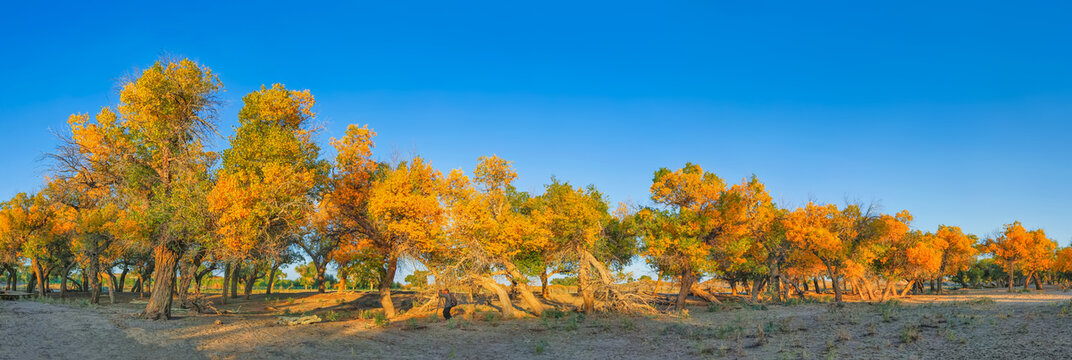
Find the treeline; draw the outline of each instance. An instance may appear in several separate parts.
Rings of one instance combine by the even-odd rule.
[[[622,286],[621,269],[639,257],[663,278],[675,277],[680,291],[674,304],[680,309],[690,293],[718,302],[698,280],[717,277],[777,303],[828,281],[838,302],[847,285],[865,299],[879,301],[922,289],[922,284],[951,277],[973,283],[994,280],[994,269],[975,277],[976,257],[987,252],[1012,289],[1017,273],[1025,282],[1055,279],[1072,270],[1072,249],[1061,249],[1040,230],[1026,230],[1017,222],[1006,225],[1004,232],[982,241],[954,226],[941,226],[933,232],[912,230],[910,213],[883,214],[870,207],[813,204],[790,210],[775,204],[762,183],[754,176],[733,185],[694,164],[654,172],[650,207],[611,206],[595,186],[580,187],[553,177],[540,194],[519,191],[512,185],[517,176],[510,162],[493,155],[479,158],[470,173],[457,169],[443,173],[419,156],[395,162],[376,161],[373,129],[351,124],[343,136],[330,141],[338,156],[321,161],[319,146],[311,139],[316,130],[313,95],[276,84],[246,95],[227,151],[208,152],[203,144],[215,135],[221,82],[210,69],[187,59],[164,59],[120,85],[119,104],[101,109],[93,116],[78,113],[69,117],[70,131],[48,156],[51,170],[47,185],[35,194],[19,193],[0,208],[0,264],[9,280],[17,278],[17,268],[29,263],[38,293],[44,293],[49,275],[85,274],[93,304],[100,301],[103,279],[116,287],[129,270],[150,292],[144,318],[168,318],[173,297],[188,307],[205,274],[223,271],[223,301],[237,293],[240,280],[247,295],[255,283],[265,278],[269,291],[282,265],[308,261],[301,269],[324,291],[328,264],[337,267],[339,283],[378,283],[382,306],[389,317],[396,312],[390,294],[400,260],[420,263],[437,286],[484,288],[499,298],[505,316],[517,311],[510,294],[516,294],[526,310],[537,314],[546,308],[529,281],[539,279],[545,297],[549,277],[559,273],[574,278],[585,310],[624,311],[648,305],[640,291]]]

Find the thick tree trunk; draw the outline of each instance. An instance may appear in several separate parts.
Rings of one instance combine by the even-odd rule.
[[[184,259],[180,267],[180,279],[177,288],[177,292],[180,305],[183,308],[188,308],[188,296],[189,288],[198,269],[201,263],[206,250],[203,247],[198,249],[189,259]]]
[[[87,275],[86,280],[90,281],[89,288],[90,292],[89,297],[89,302],[93,304],[101,304],[101,279],[100,275],[101,271],[101,257],[91,256],[89,259],[89,267],[83,273]],[[115,291],[115,287],[110,287],[107,292]],[[107,273],[111,273],[111,269],[107,269]]]
[[[679,287],[679,291],[675,305],[675,309],[679,311],[685,309],[686,304],[687,296],[691,288],[693,275],[691,270],[681,272],[683,273],[680,276]]]
[[[514,310],[507,291],[503,286],[494,281],[494,279],[490,277],[479,277],[477,279],[480,285],[490,290],[498,296],[501,306],[502,318],[507,319],[512,317]]]
[[[31,264],[34,270],[36,277],[36,281],[38,285],[38,290],[37,292],[39,297],[44,296],[47,291],[48,280],[41,263],[35,258],[31,259]]]
[[[381,279],[379,287],[379,292],[381,305],[385,313],[388,317],[395,317],[395,310],[392,298],[391,297],[391,286],[393,283],[397,268],[398,260],[396,256],[393,255],[388,258],[386,270],[381,275]]]
[[[738,295],[737,285],[737,281],[734,279],[729,279],[728,282],[730,286],[731,290],[731,295],[735,296]]]
[[[547,270],[545,269],[541,272],[540,276],[541,282],[541,297],[545,299],[549,298],[548,297],[548,280],[549,276]]]
[[[910,280],[902,291],[900,295],[902,297],[904,297],[908,295],[908,293],[913,287],[916,280]]]
[[[710,302],[715,303],[722,303],[716,297],[698,284],[695,283],[691,285],[690,290],[692,293]]]
[[[579,292],[582,296],[582,311],[585,313],[590,313],[594,311],[594,297],[589,279],[589,265],[586,260],[586,258],[578,262],[578,280]],[[583,249],[578,249],[578,253],[584,253]]]
[[[839,282],[838,275],[833,266],[827,265],[828,273],[831,280],[831,285],[833,288],[835,295],[835,300],[838,304],[842,302],[842,294]]]
[[[266,295],[270,295],[273,289],[275,281],[275,277],[281,264],[279,261],[274,261],[271,269],[268,275],[267,284]]]
[[[1036,272],[1034,275],[1035,281],[1036,290],[1042,290],[1041,283],[1039,276],[1040,275]]]
[[[318,293],[326,293],[326,280],[325,276],[326,268],[318,268],[317,271],[316,278],[315,283],[316,281]]]
[[[653,296],[657,296],[659,293],[661,286],[661,285],[663,278],[663,273],[661,269],[658,273],[656,282],[652,294]]]
[[[253,290],[256,280],[259,278],[256,267],[250,267],[244,286],[244,295],[246,300],[249,300]]]
[[[115,290],[117,286],[117,280],[114,274],[110,272],[105,272],[109,278],[110,283],[108,296],[109,295],[110,304],[115,304],[115,295],[116,291]]]
[[[752,301],[755,302],[759,300],[759,295],[761,291],[765,286],[767,281],[765,278],[763,278],[752,280],[752,284],[749,290],[750,296]]]
[[[125,279],[129,270],[129,267],[125,264],[124,263],[119,279],[119,283],[116,292],[120,293],[124,291],[125,285]]]
[[[510,279],[515,282],[522,299],[530,309],[532,311],[537,315],[542,314],[546,308],[535,296],[528,285],[528,278],[521,273],[513,263],[504,261],[504,264]]]
[[[241,279],[242,264],[239,261],[233,264],[232,270],[230,287],[229,294],[231,298],[238,298],[238,286]]]
[[[226,305],[227,301],[228,292],[231,280],[232,268],[233,266],[231,262],[227,262],[225,265],[223,282],[221,288],[221,303]]]
[[[68,280],[68,274],[71,267],[61,267],[60,280],[60,297],[65,298],[66,296]]]
[[[178,251],[168,248],[166,245],[162,244],[155,247],[154,252],[155,267],[154,272],[154,279],[149,301],[144,311],[141,315],[142,318],[154,320],[165,320],[170,318],[171,313],[172,295],[172,291],[176,276],[176,269],[182,254]]]
[[[37,286],[37,282],[36,271],[32,269],[31,270],[32,274],[28,275],[28,280],[26,286],[25,292],[30,293],[34,293]]]

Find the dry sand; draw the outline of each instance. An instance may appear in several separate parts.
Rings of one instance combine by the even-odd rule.
[[[432,321],[428,313],[400,317],[383,329],[356,315],[379,300],[372,294],[352,293],[259,295],[221,307],[239,313],[222,315],[183,314],[171,321],[149,321],[133,318],[140,305],[125,303],[98,307],[21,301],[0,301],[0,359],[155,359],[172,358],[247,359],[361,358],[382,359],[407,358],[464,359],[604,359],[627,358],[685,359],[700,358],[790,359],[810,358],[905,359],[1007,359],[1072,358],[1072,340],[1067,335],[1072,329],[1069,303],[1072,293],[1051,290],[1013,295],[998,290],[968,290],[945,296],[914,296],[895,304],[848,303],[843,306],[821,303],[786,306],[751,306],[741,303],[721,307],[693,306],[688,317],[599,315],[583,317],[569,313],[558,319],[533,318],[502,321],[485,305],[471,319],[454,322]],[[343,319],[311,325],[287,326],[274,323],[281,313],[316,313],[322,316],[332,310]],[[413,295],[402,294],[396,302],[405,304]]]

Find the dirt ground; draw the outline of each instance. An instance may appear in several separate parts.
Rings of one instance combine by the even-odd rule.
[[[475,306],[475,313],[466,314],[467,304],[457,311],[455,320],[447,322],[429,312],[410,311],[381,327],[373,315],[379,297],[363,292],[318,294],[306,292],[253,296],[250,300],[234,299],[219,307],[225,314],[200,315],[180,310],[171,321],[145,321],[132,316],[143,306],[133,294],[119,294],[119,304],[92,306],[78,298],[49,301],[0,301],[0,359],[114,359],[262,359],[347,358],[398,359],[423,358],[446,359],[600,359],[629,358],[685,359],[702,358],[779,359],[845,358],[862,359],[1005,359],[1072,358],[1072,308],[1072,293],[1052,289],[1012,294],[992,289],[958,291],[942,296],[916,296],[885,304],[847,303],[842,306],[814,302],[783,306],[728,302],[717,307],[696,303],[686,315],[584,315],[568,312],[508,320],[500,319],[492,303]],[[275,323],[280,316],[315,314],[330,321],[306,325],[288,326]],[[404,292],[395,299],[398,306],[408,309],[416,295]]]

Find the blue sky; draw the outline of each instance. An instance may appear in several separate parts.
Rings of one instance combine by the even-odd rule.
[[[940,224],[953,224],[983,236],[1014,220],[1043,229],[1064,247],[1072,240],[1072,163],[1072,45],[1071,5],[1039,2],[976,1],[929,3],[675,1],[657,2],[470,2],[465,5],[400,1],[349,5],[309,2],[100,4],[79,2],[38,7],[28,2],[8,4],[0,22],[0,150],[0,196],[39,189],[46,169],[39,158],[57,144],[49,129],[63,130],[67,115],[116,103],[116,80],[166,53],[194,58],[218,72],[227,89],[219,121],[221,132],[231,134],[243,94],[277,81],[295,89],[310,89],[317,98],[322,141],[341,134],[348,123],[368,124],[378,132],[377,153],[382,159],[420,154],[442,169],[473,167],[478,156],[496,154],[515,162],[521,189],[539,191],[552,175],[577,184],[595,184],[613,200],[645,204],[653,170],[679,166],[692,161],[732,182],[756,173],[781,204],[796,207],[810,200],[841,203],[847,199],[880,202],[885,211],[911,210],[917,229],[933,230]]]

